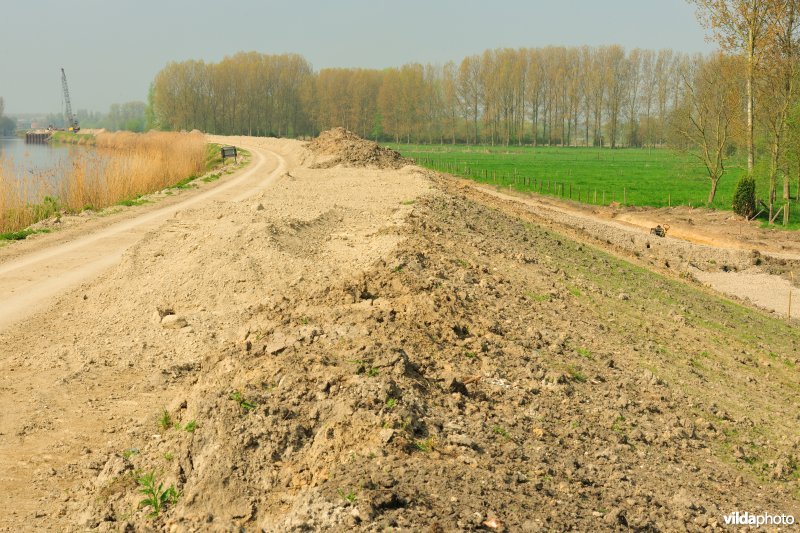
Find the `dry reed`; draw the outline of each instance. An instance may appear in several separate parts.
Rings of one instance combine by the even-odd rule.
[[[71,212],[77,212],[89,207],[97,209],[169,187],[190,176],[199,174],[205,168],[206,146],[203,134],[156,132],[141,134],[118,132],[97,134],[95,148],[73,153],[66,163],[57,168],[38,174],[24,173],[10,161],[0,158],[0,232],[16,231],[55,214],[61,209]]]

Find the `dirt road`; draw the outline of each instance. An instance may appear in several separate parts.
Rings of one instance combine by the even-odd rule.
[[[58,232],[7,247],[0,255],[0,355],[0,461],[2,465],[0,507],[11,511],[0,516],[0,527],[14,532],[32,526],[20,518],[42,512],[37,500],[46,491],[63,490],[70,485],[70,476],[44,476],[47,480],[37,491],[35,478],[53,471],[51,465],[62,467],[88,445],[98,442],[90,436],[98,430],[98,419],[85,411],[82,406],[97,401],[96,380],[103,381],[102,401],[112,398],[135,412],[148,397],[129,393],[131,376],[108,367],[93,376],[90,386],[78,377],[96,362],[96,358],[72,360],[67,355],[83,355],[87,352],[51,351],[52,343],[73,344],[103,342],[103,333],[75,326],[73,318],[81,311],[66,310],[71,300],[86,297],[82,290],[97,284],[96,280],[118,265],[126,253],[150,233],[171,232],[176,219],[189,210],[222,202],[242,203],[270,186],[296,162],[248,138],[212,138],[212,142],[236,143],[252,152],[251,166],[196,191],[185,191],[178,197],[167,197],[161,202],[94,219]],[[25,437],[44,427],[56,430],[46,439]],[[34,339],[22,340],[19,332],[30,332]],[[49,338],[48,346],[38,344],[42,338]]]
[[[0,524],[7,531],[234,530],[299,531],[385,530],[478,531],[616,530],[708,530],[732,510],[800,512],[796,457],[800,454],[797,331],[762,312],[737,306],[671,277],[663,277],[544,227],[536,216],[512,204],[496,203],[453,181],[414,167],[336,166],[295,141],[238,139],[225,142],[276,153],[287,161],[281,173],[265,167],[243,179],[269,187],[252,197],[245,187],[174,213],[141,237],[109,269],[52,299],[47,308],[0,330]],[[140,504],[143,473],[180,493],[156,516]],[[346,152],[373,162],[375,153],[366,147]]]
[[[130,216],[88,234],[53,246],[42,240],[37,241],[39,251],[27,251],[23,256],[0,263],[0,330],[14,322],[21,321],[48,306],[51,299],[86,280],[90,280],[120,261],[124,252],[137,242],[148,232],[158,227],[175,214],[213,200],[226,200],[241,201],[256,194],[287,169],[287,162],[276,153],[250,145],[242,146],[251,150],[254,160],[250,167],[227,180],[181,201],[165,206],[158,206],[143,213],[139,210]]]

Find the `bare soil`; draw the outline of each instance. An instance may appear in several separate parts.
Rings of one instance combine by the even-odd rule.
[[[681,270],[660,264],[661,256],[620,259],[599,248],[601,241],[565,224],[558,229],[525,206],[414,167],[315,168],[319,157],[294,141],[232,139],[227,142],[284,155],[287,171],[261,192],[200,203],[169,218],[126,250],[120,262],[98,277],[62,294],[44,311],[0,331],[0,465],[0,527],[7,530],[98,531],[151,530],[379,531],[720,530],[722,515],[735,511],[800,513],[800,386],[800,332],[764,312],[729,302],[680,277]],[[158,517],[148,517],[136,479],[148,472],[180,494]],[[613,242],[603,247],[619,255],[631,253]]]
[[[744,303],[757,306],[780,316],[789,317],[791,300],[791,318],[800,318],[800,235],[796,232],[767,229],[729,213],[684,207],[652,209],[593,206],[493,188],[462,180],[462,185],[473,188],[481,200],[535,216],[538,222],[568,233],[574,237],[610,250],[636,263],[658,271],[696,280]],[[666,237],[658,237],[650,232],[658,225],[669,227]]]

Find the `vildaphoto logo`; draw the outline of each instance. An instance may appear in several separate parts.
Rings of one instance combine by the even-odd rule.
[[[780,514],[772,515],[766,512],[759,514],[752,514],[748,512],[741,513],[737,511],[723,516],[724,525],[746,525],[759,527],[767,525],[795,525],[795,519],[793,515]]]

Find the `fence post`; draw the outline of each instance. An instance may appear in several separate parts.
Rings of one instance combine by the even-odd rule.
[[[783,225],[786,226],[789,224],[789,209],[790,203],[788,199],[785,205],[784,210]]]

